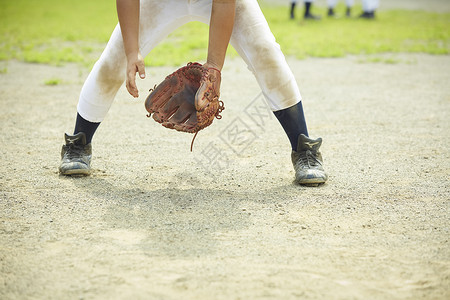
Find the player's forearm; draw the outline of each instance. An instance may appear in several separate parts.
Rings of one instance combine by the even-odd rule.
[[[213,2],[211,16],[209,34],[209,40],[207,64],[220,70],[222,69],[226,54],[227,49],[234,25],[235,9],[235,0],[214,0]]]
[[[140,0],[116,0],[117,9],[118,17],[121,29],[124,42],[125,52],[128,58],[132,55],[137,55],[139,52],[139,18]]]

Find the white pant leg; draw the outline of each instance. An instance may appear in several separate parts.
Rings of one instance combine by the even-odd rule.
[[[105,49],[99,59],[94,65],[93,68],[85,81],[80,94],[77,109],[78,113],[85,119],[91,122],[102,122],[112,103],[117,91],[124,81],[126,61],[121,34],[119,26],[116,26]]]
[[[307,3],[311,3],[315,1],[313,0],[305,0],[302,2]],[[297,0],[292,0],[291,3],[296,3],[299,1]]]
[[[301,101],[301,97],[299,89],[294,76],[286,61],[285,57],[276,41],[260,8],[256,0],[236,0],[236,12],[235,23],[231,39],[231,44],[244,60],[256,78],[269,105],[273,111],[284,109],[294,105]]]
[[[336,6],[337,2],[337,0],[327,0],[327,4],[329,8],[334,8]],[[346,1],[346,6],[348,7],[352,7],[354,3],[354,0],[346,0],[345,3]]]
[[[376,10],[378,8],[379,2],[378,0],[364,0],[362,1],[363,11],[366,12],[372,12]]]
[[[120,27],[121,26],[117,25],[111,36],[107,45],[99,59],[95,64],[84,84],[80,94],[77,110],[80,115],[87,120],[93,122],[102,122],[113,103],[116,93],[126,78],[126,59]],[[140,51],[144,57],[163,39],[172,31],[190,20],[188,10],[187,1],[183,0],[167,0],[163,1],[151,0],[141,0],[140,17]]]
[[[372,11],[375,11],[379,6],[379,0],[372,0],[372,8],[371,6]]]
[[[337,0],[327,0],[327,4],[329,8],[334,8],[336,6],[337,2]]]
[[[286,61],[284,55],[281,51],[256,0],[236,0],[236,9],[235,22],[231,38],[231,44],[244,60],[249,68],[253,73],[269,105],[273,111],[284,109],[292,106],[301,101],[301,96],[294,76]],[[209,24],[212,0],[198,0],[190,5],[192,17],[196,20]]]

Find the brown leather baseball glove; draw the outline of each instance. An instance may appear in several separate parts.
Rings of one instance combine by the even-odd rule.
[[[149,112],[148,117],[153,115],[153,119],[168,128],[190,133],[195,133],[192,144],[198,131],[210,125],[213,121],[215,117],[219,119],[222,118],[220,114],[224,108],[223,102],[219,100],[220,90],[221,75],[220,71],[214,68],[207,68],[199,63],[188,63],[187,66],[182,67],[166,77],[164,81],[150,90],[150,93],[145,102],[146,110]]]

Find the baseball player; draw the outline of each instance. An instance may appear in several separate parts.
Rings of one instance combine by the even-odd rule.
[[[304,19],[306,20],[310,19],[311,20],[320,20],[320,16],[313,15],[311,12],[312,2],[313,4],[314,0],[304,0],[304,4],[305,8],[304,13]],[[293,0],[291,1],[290,18],[293,19],[295,18],[295,12],[294,14],[296,3],[297,5],[297,0]]]
[[[327,1],[328,9],[328,16],[330,17],[334,17],[335,15],[334,9],[337,3],[337,0],[329,0]],[[354,3],[354,1],[352,0],[346,0],[346,16],[349,17],[351,16],[351,9]]]
[[[91,140],[97,128],[105,117],[121,85],[126,81],[126,88],[133,97],[139,96],[135,78],[136,74],[145,79],[144,57],[162,40],[171,32],[181,25],[194,20],[201,21],[210,25],[209,41],[206,65],[221,70],[224,63],[227,48],[229,41],[246,63],[256,78],[270,107],[286,132],[292,147],[291,157],[294,167],[296,180],[299,184],[314,185],[324,183],[328,178],[322,166],[322,159],[319,149],[323,140],[309,138],[301,101],[301,96],[295,79],[264,17],[256,0],[167,0],[163,1],[151,0],[117,0],[117,8],[119,21],[106,47],[87,78],[82,88],[77,108],[77,117],[73,135],[65,134],[65,144],[62,148],[59,172],[64,175],[89,175],[92,152]]]

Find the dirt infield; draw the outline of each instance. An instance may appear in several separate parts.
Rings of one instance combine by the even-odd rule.
[[[395,55],[395,64],[366,63],[366,57],[327,59],[288,60],[301,87],[311,137],[322,136],[325,165],[330,176],[329,183],[316,189],[294,185],[288,140],[276,120],[265,108],[256,80],[239,59],[228,61],[223,73],[222,96],[226,106],[223,117],[197,136],[193,153],[188,152],[192,135],[171,131],[146,118],[143,103],[147,89],[163,78],[172,68],[149,68],[147,79],[140,82],[141,98],[134,101],[121,89],[107,119],[101,125],[94,140],[93,175],[85,178],[60,177],[57,172],[64,131],[72,131],[75,117],[77,97],[87,71],[74,65],[55,67],[14,62],[2,63],[7,72],[0,75],[0,138],[2,143],[0,173],[0,299],[448,299],[450,295],[449,206],[450,192],[450,91],[449,56]],[[44,85],[46,79],[61,78],[63,83],[54,86]]]

